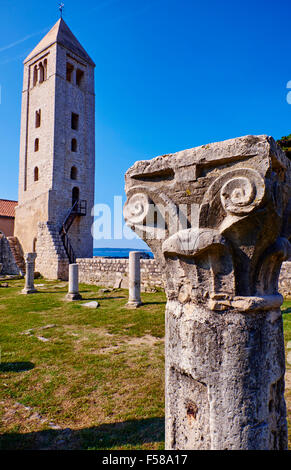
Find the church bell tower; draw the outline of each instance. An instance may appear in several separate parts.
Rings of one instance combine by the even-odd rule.
[[[91,213],[94,202],[95,143],[95,124],[94,63],[61,17],[24,61],[24,76],[22,98],[19,176],[19,196],[15,222],[15,234],[25,252],[37,251],[36,269],[47,278],[67,278],[68,263],[76,262],[76,258],[93,257],[93,241],[91,230],[93,220]]]

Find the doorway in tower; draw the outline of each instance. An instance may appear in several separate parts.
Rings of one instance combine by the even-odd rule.
[[[79,202],[79,189],[78,187],[74,187],[72,191],[72,205],[73,207],[78,200]]]

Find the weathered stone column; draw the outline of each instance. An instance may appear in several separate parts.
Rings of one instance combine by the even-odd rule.
[[[36,293],[37,291],[34,286],[34,278],[35,260],[38,254],[34,253],[26,253],[24,256],[26,267],[25,282],[25,286],[23,290],[22,291],[23,294],[29,294]]]
[[[141,301],[140,292],[140,256],[141,256],[140,252],[133,251],[129,253],[129,299],[127,305],[128,308],[136,308],[142,305]]]
[[[126,174],[126,191],[128,199],[124,209],[126,222],[151,248],[163,272],[167,296],[166,319],[166,449],[287,449],[286,408],[284,398],[284,383],[285,361],[282,318],[280,309],[283,299],[277,289],[281,263],[291,256],[291,163],[272,138],[265,136],[246,136],[136,163]]]
[[[70,264],[69,267],[69,279],[68,294],[66,295],[66,299],[70,301],[80,300],[83,298],[82,297],[79,292],[79,283],[78,268],[78,264]]]

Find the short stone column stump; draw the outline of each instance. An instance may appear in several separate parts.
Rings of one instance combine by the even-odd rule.
[[[79,279],[78,272],[78,264],[70,264],[69,267],[69,282],[68,293],[66,296],[66,300],[71,301],[81,300],[83,298],[82,297],[79,292],[79,282],[78,277]]]
[[[136,251],[129,252],[129,297],[127,305],[126,303],[127,308],[137,308],[142,305],[140,294],[140,259],[141,253]]]
[[[34,286],[34,278],[35,260],[38,254],[34,253],[26,253],[24,257],[26,266],[25,282],[25,286],[23,290],[22,289],[22,294],[32,294],[37,292],[37,291]]]

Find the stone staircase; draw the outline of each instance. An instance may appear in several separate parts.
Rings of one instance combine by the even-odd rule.
[[[37,242],[36,246],[37,250],[37,255],[35,269],[43,276],[48,279],[57,279],[68,280],[68,273],[69,259],[66,252],[60,235],[60,231],[58,226],[52,222],[39,222],[38,227]]]
[[[11,236],[7,238],[8,242],[12,253],[14,257],[16,265],[17,265],[22,275],[24,275],[26,270],[25,265],[24,254],[20,243],[17,237]]]

